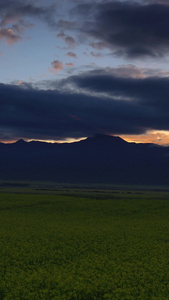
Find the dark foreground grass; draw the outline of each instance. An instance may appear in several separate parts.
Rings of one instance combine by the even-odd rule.
[[[0,194],[0,299],[10,300],[43,299],[73,299],[109,299],[113,300],[120,299],[160,300],[169,299],[169,198],[166,192],[155,194],[148,192],[142,194],[136,193],[127,194],[123,193],[113,194],[105,192],[105,199],[104,193],[80,196],[46,195]]]

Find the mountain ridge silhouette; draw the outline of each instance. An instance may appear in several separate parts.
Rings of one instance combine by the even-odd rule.
[[[88,137],[87,139],[72,143],[49,143],[37,141],[33,141],[27,142],[21,139],[14,143],[10,144],[6,144],[0,143],[0,180],[29,180],[50,181],[70,183],[99,183],[141,185],[168,185],[169,181],[169,147],[165,147],[150,143],[143,144],[129,143],[117,136],[112,136],[99,134],[92,137]]]

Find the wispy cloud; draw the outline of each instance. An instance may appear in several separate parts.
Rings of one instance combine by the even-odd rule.
[[[58,60],[55,60],[51,62],[52,69],[49,70],[52,72],[58,72],[63,69],[63,63],[62,62]]]
[[[74,38],[71,36],[67,35],[63,32],[59,32],[57,35],[57,37],[58,37],[65,41],[65,42],[68,46],[70,48],[74,48],[76,46],[76,42]]]
[[[69,30],[75,27],[76,26],[76,22],[72,21],[62,20],[63,19],[59,20],[57,24],[61,31],[62,29],[64,31],[65,30]]]
[[[76,53],[72,52],[67,52],[66,55],[70,57],[77,58],[77,57]]]
[[[21,36],[20,36],[16,34],[15,33],[12,29],[0,28],[0,40],[6,39],[4,40],[6,40],[6,44],[10,45],[13,44],[17,43],[18,41],[22,39]]]
[[[100,53],[96,53],[92,51],[90,52],[91,56],[92,56],[96,58],[98,58],[102,57],[102,54]]]
[[[66,43],[67,43],[69,47],[75,47],[76,43],[75,39],[71,36],[66,36],[64,39]]]
[[[105,48],[107,48],[108,45],[106,43],[102,42],[93,42],[89,44],[91,45],[90,46],[94,48],[94,49],[101,50]]]
[[[53,20],[54,6],[50,6],[44,7],[43,5],[41,6],[36,5],[35,2],[31,1],[23,1],[23,4],[21,1],[17,0],[13,1],[11,0],[7,0],[5,1],[1,0],[0,3],[0,36],[1,40],[5,39],[7,44],[12,44],[16,43],[23,38],[23,35],[26,29],[31,27],[35,25],[29,21],[28,21],[27,17],[31,18],[35,20],[42,20],[48,24],[50,27],[52,23],[53,25]]]
[[[73,63],[67,63],[64,65],[71,67],[75,66],[74,65]]]

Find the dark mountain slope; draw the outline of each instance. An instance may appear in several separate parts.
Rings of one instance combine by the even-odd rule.
[[[60,182],[85,183],[103,183],[126,184],[158,184],[167,185],[169,182],[169,147],[162,147],[152,144],[142,144],[128,143],[120,138],[103,135],[96,135],[95,137],[71,144],[51,144],[33,141],[28,143],[21,140],[13,144],[0,144],[0,179],[5,180],[48,180]]]

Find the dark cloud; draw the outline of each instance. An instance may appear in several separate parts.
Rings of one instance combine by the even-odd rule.
[[[91,37],[95,39],[92,43],[93,47],[97,48],[102,45],[105,45],[111,49],[112,49],[112,54],[126,56],[130,58],[143,57],[149,56],[154,57],[161,57],[169,53],[169,5],[164,1],[142,1],[141,3],[132,1],[104,1],[106,2],[94,3],[87,3],[77,6],[76,13],[84,16],[84,20],[81,30]],[[88,20],[86,22],[86,15],[88,16]]]
[[[130,58],[143,57],[161,57],[169,53],[169,9],[168,0],[154,0],[134,1],[130,0],[126,1],[106,1],[72,1],[68,5],[76,7],[69,11],[69,8],[65,9],[65,19],[60,12],[60,7],[56,2],[56,6],[48,4],[44,5],[41,1],[26,0],[28,1],[14,0],[0,0],[0,30],[13,31],[13,42],[8,38],[9,34],[8,32],[1,34],[1,39],[5,39],[9,43],[13,43],[19,41],[22,37],[25,29],[29,26],[34,26],[30,21],[30,17],[36,22],[37,19],[47,23],[53,29],[59,34],[57,36],[62,38],[69,47],[75,47],[77,42],[88,41],[89,45],[95,49],[102,50],[106,48],[110,48],[112,55],[123,56]],[[69,31],[69,34],[64,32]]]
[[[126,78],[116,77],[103,70],[102,72],[96,70],[85,74],[70,77],[66,80],[58,81],[51,86],[49,81],[47,90],[39,89],[23,83],[19,86],[0,84],[0,127],[1,135],[7,135],[11,138],[60,139],[71,137],[75,138],[87,136],[91,136],[97,133],[118,134],[140,134],[152,129],[159,130],[169,130],[169,79],[165,78]],[[68,86],[72,88],[69,91]]]
[[[147,3],[152,4],[159,3],[157,4],[162,4],[169,5],[169,1],[167,0],[147,0]]]
[[[19,17],[28,16],[42,17],[46,18],[50,18],[52,13],[52,8],[54,11],[54,6],[39,6],[35,4],[35,1],[24,1],[14,0],[16,1],[8,0],[0,0],[0,8],[1,26],[4,25],[5,25],[10,22],[13,21]]]
[[[124,77],[116,76],[111,74],[111,69],[101,70],[94,70],[77,76],[73,76],[67,79],[66,81],[75,85],[79,89],[87,91],[91,94],[92,93],[97,93],[101,95],[105,94],[110,97],[114,99],[119,99],[123,100],[127,99],[134,103],[134,104],[138,103],[147,106],[158,106],[161,110],[164,105],[169,107],[168,94],[169,96],[169,78],[163,78],[156,77],[138,78]]]

